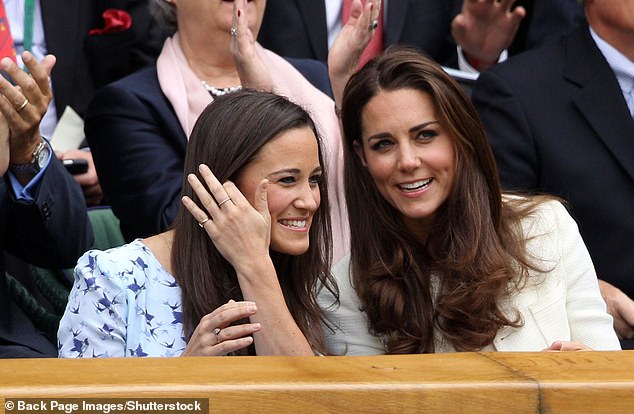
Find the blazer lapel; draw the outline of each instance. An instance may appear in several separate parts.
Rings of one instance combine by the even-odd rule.
[[[498,351],[540,351],[546,348],[553,342],[557,340],[570,340],[570,331],[566,314],[566,286],[560,273],[551,273],[545,278],[535,275],[531,276],[532,280],[528,280],[526,285],[519,291],[515,291],[508,303],[504,304],[505,313],[511,320],[515,318],[515,310],[519,311],[522,316],[523,325],[517,328],[506,326],[499,330],[494,340],[494,345]]]
[[[328,49],[328,38],[326,18],[325,3],[324,1],[316,0],[296,0],[297,7],[305,23],[304,27],[306,28],[311,45],[318,59],[323,61],[327,61]],[[317,15],[321,20],[319,21],[314,21]]]
[[[568,40],[565,72],[564,77],[570,82],[579,86],[578,93],[573,93],[572,100],[587,121],[615,158],[634,180],[634,146],[632,142],[634,138],[634,121],[631,117],[615,75],[607,63],[591,37],[588,29],[585,25],[581,30],[577,30]]]

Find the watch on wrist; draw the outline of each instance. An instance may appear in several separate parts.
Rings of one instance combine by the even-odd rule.
[[[50,155],[50,149],[47,143],[41,138],[40,142],[32,154],[32,158],[30,162],[25,164],[11,164],[10,167],[11,171],[16,175],[36,175],[40,170],[44,168],[48,159]]]

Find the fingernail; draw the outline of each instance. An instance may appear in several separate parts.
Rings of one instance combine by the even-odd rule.
[[[31,60],[32,55],[27,51],[24,51],[22,55],[22,60],[25,62],[27,62]]]
[[[259,323],[255,323],[257,324],[254,324],[253,328],[253,332],[259,331],[261,328],[261,324]]]
[[[2,59],[0,63],[1,64],[3,69],[8,69],[10,65],[11,59],[7,57],[6,57]]]
[[[247,311],[251,312],[255,312],[257,311],[257,307],[255,303],[249,303],[247,306]]]
[[[235,301],[233,299],[229,299],[228,303],[234,303]]]

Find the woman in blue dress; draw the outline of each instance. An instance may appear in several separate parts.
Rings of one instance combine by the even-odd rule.
[[[75,281],[58,333],[58,347],[60,357],[175,356],[245,354],[270,355],[311,355],[325,352],[321,327],[323,318],[315,299],[315,285],[323,283],[335,290],[329,275],[331,240],[324,162],[318,133],[308,113],[287,99],[271,93],[243,90],[219,97],[208,106],[197,121],[188,144],[183,189],[183,204],[170,231],[106,251],[89,251],[80,258],[75,269]]]

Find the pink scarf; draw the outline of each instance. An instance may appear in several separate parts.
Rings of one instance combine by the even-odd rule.
[[[199,115],[213,99],[200,80],[191,69],[180,46],[177,33],[172,37],[166,40],[157,61],[158,78],[161,89],[172,105],[183,129],[188,138]]]
[[[308,111],[316,125],[322,141],[326,166],[328,170],[334,247],[333,258],[335,263],[347,253],[349,244],[348,225],[343,190],[343,151],[338,120],[334,111],[334,102],[326,95],[316,88],[298,71],[287,61],[278,55],[256,44],[256,50],[270,71],[274,92],[288,98]],[[173,106],[180,123],[188,138],[198,117],[207,105],[213,101],[212,97],[191,69],[182,50],[176,33],[173,37],[166,40],[157,62],[158,79],[161,89]]]

